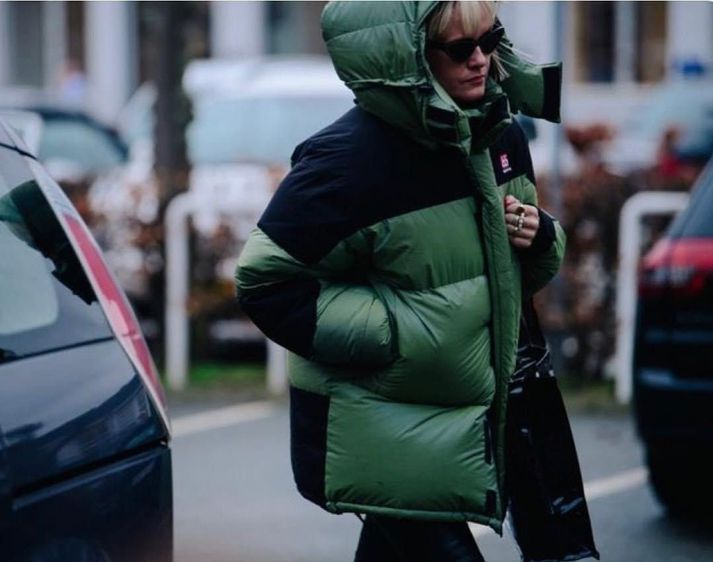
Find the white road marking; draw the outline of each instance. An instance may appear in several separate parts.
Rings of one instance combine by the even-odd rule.
[[[615,474],[609,477],[595,480],[584,484],[585,495],[588,501],[626,491],[640,486],[646,483],[648,478],[648,471],[643,467],[638,467],[633,469]]]
[[[245,422],[259,420],[270,416],[276,409],[276,404],[267,401],[253,402],[226,407],[184,416],[172,420],[172,434],[174,438],[222,428]]]
[[[636,488],[646,483],[648,476],[647,470],[643,467],[636,467],[636,468],[618,473],[611,476],[584,483],[584,487],[585,497],[590,501]],[[481,537],[491,533],[494,533],[490,527],[485,526],[474,523],[469,523],[469,527],[475,538]]]

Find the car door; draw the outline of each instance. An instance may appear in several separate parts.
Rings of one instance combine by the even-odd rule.
[[[8,472],[8,468],[5,456],[5,446],[2,432],[2,428],[0,428],[0,536],[4,536],[9,523],[10,507],[10,489]]]
[[[0,427],[3,431],[0,446],[0,539],[3,560],[164,560],[171,543],[171,471],[166,429],[156,412],[142,379],[112,331],[81,262],[33,173],[30,158],[0,138]]]

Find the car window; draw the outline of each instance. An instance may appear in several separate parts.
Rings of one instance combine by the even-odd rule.
[[[55,215],[22,156],[12,150],[1,148],[0,153],[0,260],[0,363],[6,361],[113,336],[90,284],[72,247]]]
[[[332,122],[353,106],[353,102],[348,96],[306,98],[298,97],[264,98],[212,98],[196,101],[194,107],[194,118],[187,131],[189,158],[193,164],[215,164],[249,160],[265,163],[289,163],[290,157],[296,145]]]
[[[668,231],[669,236],[673,238],[689,237],[698,238],[713,237],[713,222],[711,218],[713,214],[713,158],[704,169],[696,183],[695,188],[691,195],[690,202],[686,209],[675,218]]]
[[[118,146],[114,143],[109,135],[105,132],[79,120],[59,119],[50,119],[45,121],[43,133],[40,143],[39,157],[44,163],[53,160],[64,160],[74,163],[84,171],[94,173],[106,170],[121,164],[125,158]]]

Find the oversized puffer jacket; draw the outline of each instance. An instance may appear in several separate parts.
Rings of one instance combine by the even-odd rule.
[[[504,220],[503,196],[507,193],[536,206],[534,178],[525,137],[511,117],[512,110],[558,120],[560,66],[536,67],[519,60],[506,43],[499,51],[510,76],[499,85],[489,78],[485,99],[474,109],[461,110],[433,79],[424,57],[425,21],[435,2],[347,2],[328,5],[322,17],[324,36],[338,74],[355,93],[358,106],[296,148],[291,168],[240,255],[236,277],[240,305],[267,336],[290,350],[292,463],[300,493],[332,512],[357,512],[436,520],[468,520],[490,525],[499,533],[505,509],[503,442],[507,384],[514,367],[521,296],[540,289],[556,272],[563,254],[564,236],[560,226],[544,213],[534,247],[518,253],[509,243]]]

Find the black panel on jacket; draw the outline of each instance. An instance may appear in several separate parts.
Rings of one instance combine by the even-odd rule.
[[[514,119],[512,124],[506,129],[502,135],[489,149],[492,164],[497,184],[501,185],[524,174],[535,185],[535,177],[526,135],[518,122]]]
[[[543,68],[544,90],[544,103],[542,111],[542,117],[552,122],[558,123],[562,120],[560,115],[561,101],[562,79],[562,68],[560,64],[556,66],[550,66]]]
[[[293,169],[284,180],[258,223],[261,229],[292,256],[307,264],[316,263],[330,251],[337,243],[360,229],[391,217],[465,197],[473,193],[462,158],[449,152],[430,150],[407,137],[404,133],[356,106],[338,120],[297,147],[293,156]]]
[[[520,257],[525,263],[531,260],[537,259],[542,254],[550,250],[556,239],[555,219],[545,211],[538,208],[539,220],[539,227],[530,247],[526,248],[518,248],[517,251]]]
[[[312,339],[316,329],[316,301],[321,287],[316,279],[295,279],[241,292],[238,299],[242,308],[265,335],[282,346],[305,357],[312,355]]]
[[[329,406],[329,397],[290,387],[291,449],[291,459],[294,476],[299,492],[307,499],[323,507],[325,503],[325,474],[327,439],[327,426]]]
[[[496,510],[497,498],[497,494],[495,490],[488,490],[486,493],[486,499],[485,512],[490,515],[494,515]]]
[[[538,209],[539,217],[539,227],[530,249],[532,254],[538,255],[550,249],[556,238],[556,231],[554,222],[554,218],[545,211]]]

